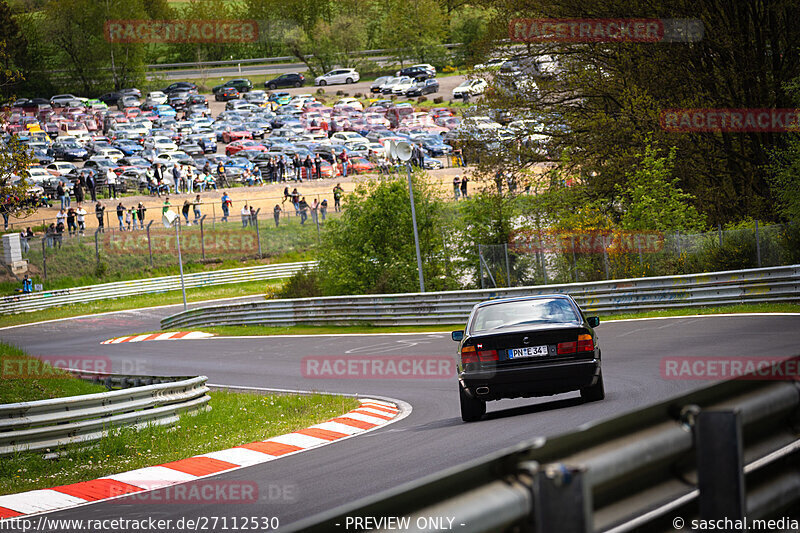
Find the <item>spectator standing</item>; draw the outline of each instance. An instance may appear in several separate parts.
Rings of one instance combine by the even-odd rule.
[[[76,212],[76,218],[79,229],[80,235],[83,235],[85,232],[85,217],[87,212],[80,204]]]
[[[292,164],[294,171],[294,180],[297,182],[302,182],[301,171],[302,167],[302,163],[297,153],[296,152],[292,160]]]
[[[201,211],[200,206],[202,202],[200,195],[196,195],[193,205],[194,222],[197,226],[201,217]]]
[[[300,196],[298,191],[295,187],[292,192],[292,203],[295,209],[295,213],[298,217],[300,206],[299,207]]]
[[[28,253],[30,249],[29,240],[26,230],[22,230],[20,233],[20,241],[22,249],[22,253],[24,254]],[[27,231],[30,231],[30,228],[27,228]]]
[[[181,186],[183,178],[183,175],[180,168],[180,165],[177,164],[173,166],[172,172],[176,195],[181,192]]]
[[[136,220],[137,216],[137,212],[135,207],[131,206],[127,211],[126,216],[126,224],[129,231],[136,230],[137,228]],[[131,225],[132,222],[132,227]]]
[[[74,192],[77,204],[83,203],[84,199],[85,181],[83,175],[79,174],[74,188]]]
[[[221,198],[222,206],[223,216],[221,220],[223,222],[227,222],[230,212],[229,212],[232,202],[230,198],[224,190]]]
[[[194,191],[194,173],[191,166],[187,165],[184,170],[185,190],[191,195]]]
[[[317,153],[314,159],[314,163],[316,172],[316,176],[317,180],[322,178],[321,169],[322,160],[319,154]]]
[[[249,222],[251,226],[255,227],[257,222],[257,214],[255,208],[251,204],[250,209],[250,217]]]
[[[104,232],[104,217],[105,207],[99,201],[95,206],[95,215],[98,221],[98,232]]]
[[[460,188],[461,180],[459,175],[456,175],[453,179],[453,188],[454,200],[458,200],[460,195]]]
[[[65,193],[65,186],[63,181],[59,181],[57,187],[56,192],[58,197],[60,201],[60,208],[62,211],[66,208],[64,207],[69,205],[67,202],[67,197]]]
[[[291,194],[287,185],[284,189],[282,202],[280,203],[284,204],[286,200],[291,198]]]
[[[323,199],[321,203],[320,204],[320,210],[321,220],[325,222],[327,212],[328,204],[327,199]]]
[[[338,184],[333,188],[334,202],[335,212],[341,212],[341,205],[340,201],[344,191],[340,184]]]
[[[64,209],[63,208],[57,213],[56,218],[56,225],[60,224],[64,224],[66,220],[66,213]]]
[[[276,228],[279,226],[280,217],[282,209],[281,208],[279,204],[276,204],[274,208],[273,207],[273,212],[274,220]]]
[[[307,179],[311,180],[313,176],[313,162],[310,155],[307,155],[303,162],[303,166],[305,169],[305,174]]]
[[[228,186],[226,177],[225,172],[225,168],[222,162],[220,161],[217,168],[217,177],[219,186],[223,186],[227,187]]]
[[[275,178],[275,161],[274,157],[270,157],[266,162],[267,178],[269,182],[273,183],[277,181]]]
[[[68,232],[70,236],[74,236],[77,232],[77,226],[75,220],[76,213],[75,209],[70,207],[67,212],[66,218],[67,224]]]
[[[339,159],[341,163],[342,167],[342,174],[346,179],[348,170],[349,158],[344,148],[343,147],[342,151],[339,156]]]
[[[168,211],[170,210],[171,205],[169,197],[165,197],[165,201],[162,205],[162,217]]]
[[[185,219],[186,223],[187,226],[191,225],[189,218],[189,215],[192,203],[187,199],[186,199],[182,207],[182,213]]]
[[[96,179],[93,173],[89,173],[86,178],[86,184],[91,196],[91,202],[97,202],[96,189]]]
[[[124,231],[123,222],[123,218],[125,211],[125,209],[121,202],[117,205],[116,209],[116,213],[118,218],[120,231]]]
[[[315,198],[312,203],[311,206],[310,210],[312,219],[315,224],[318,223],[318,210],[319,204],[318,199]]]
[[[245,228],[248,226],[250,215],[250,210],[247,204],[245,203],[241,211],[242,227]]]
[[[279,156],[277,160],[278,178],[279,181],[285,181],[285,173],[286,167],[285,160],[283,155]]]
[[[116,173],[112,170],[108,169],[106,173],[106,177],[108,190],[108,199],[117,199],[117,177]]]
[[[468,197],[468,180],[467,176],[464,176],[461,181],[460,189],[461,191],[461,196],[465,199],[469,198]]]
[[[139,202],[137,212],[138,210],[138,218],[140,225],[141,230],[145,229],[144,224],[145,215],[146,209],[142,202]]]
[[[302,226],[308,217],[307,213],[309,209],[309,206],[304,197],[301,197],[298,204],[298,208],[300,213],[301,218],[300,222]]]

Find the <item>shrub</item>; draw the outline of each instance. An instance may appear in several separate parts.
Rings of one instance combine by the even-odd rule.
[[[342,96],[344,95],[344,91],[340,90],[337,90],[335,94],[338,96]]]
[[[428,100],[426,96],[421,96],[417,98],[417,102],[419,103],[426,102]]]
[[[441,104],[444,100],[444,98],[440,96],[441,97],[435,97],[433,101],[436,104]]]
[[[354,97],[357,98],[363,98],[363,94],[359,92],[358,92],[354,94]]]
[[[346,97],[350,97],[350,94],[347,92],[343,92],[342,96]]]
[[[456,71],[457,70],[454,66],[450,65],[447,65],[442,68],[442,73],[451,73]]]
[[[325,95],[325,90],[321,87],[317,89],[316,92],[317,95]]]
[[[290,277],[280,290],[274,293],[274,298],[304,298],[321,296],[322,292],[320,288],[320,274],[317,268],[300,271]]]

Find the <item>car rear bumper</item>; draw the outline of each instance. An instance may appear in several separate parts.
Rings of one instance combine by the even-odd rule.
[[[545,396],[575,391],[595,384],[600,374],[601,365],[599,359],[594,358],[589,360],[555,362],[551,364],[539,364],[525,368],[504,368],[492,370],[471,371],[459,373],[459,380],[466,390],[474,397],[486,400],[494,400],[506,398]]]

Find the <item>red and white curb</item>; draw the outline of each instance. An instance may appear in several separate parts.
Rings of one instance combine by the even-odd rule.
[[[176,340],[180,339],[187,340],[205,339],[205,338],[213,337],[215,334],[196,331],[190,332],[173,332],[137,335],[122,337],[111,339],[101,342],[101,344],[115,344],[133,342],[164,340]]]
[[[220,451],[204,454],[173,462],[112,475],[90,481],[0,496],[0,519],[12,519],[20,516],[53,511],[166,487],[262,463],[324,445],[374,429],[394,421],[401,412],[394,403],[371,399],[362,399],[360,407],[328,421],[290,433]]]

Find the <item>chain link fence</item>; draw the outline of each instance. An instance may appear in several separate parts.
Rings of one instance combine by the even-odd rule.
[[[651,231],[607,231],[563,232],[546,230],[517,232],[510,243],[499,245],[478,245],[476,263],[478,286],[485,288],[593,281],[667,275],[672,275],[788,265],[800,262],[800,224],[776,225],[760,225],[757,221],[753,227],[693,234]]]

